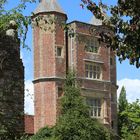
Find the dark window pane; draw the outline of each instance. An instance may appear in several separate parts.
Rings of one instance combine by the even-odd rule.
[[[97,67],[97,71],[100,71],[100,67],[98,65]]]
[[[97,77],[97,79],[100,79],[100,74],[98,72]]]
[[[95,48],[95,53],[99,52],[98,51],[98,48],[96,46]]]
[[[94,79],[96,78],[96,73],[95,71],[93,75]]]
[[[62,48],[57,48],[57,56],[62,56]]]
[[[92,78],[93,73],[91,71],[90,74],[90,78]]]
[[[89,72],[87,71],[86,71],[86,77],[90,77],[88,76]]]
[[[86,70],[88,70],[88,64],[86,64],[85,67]]]
[[[90,66],[90,71],[92,71],[92,67],[93,68],[91,64]]]
[[[101,107],[101,103],[99,99],[98,100],[98,107]]]
[[[94,71],[96,71],[96,66],[94,66]]]
[[[98,108],[98,117],[102,116],[101,115],[101,108]]]
[[[63,91],[61,87],[58,87],[58,97],[61,97],[63,95]]]
[[[97,116],[97,108],[94,108],[94,116]]]

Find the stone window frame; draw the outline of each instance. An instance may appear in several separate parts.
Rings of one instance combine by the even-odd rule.
[[[63,50],[63,46],[59,45],[57,45],[56,48],[56,52],[55,53],[57,58],[63,58],[64,56]],[[58,49],[61,49],[61,55],[58,54]]]
[[[85,62],[85,75],[86,79],[98,80],[102,80],[102,64],[101,64],[94,62]]]
[[[90,108],[89,113],[90,117],[95,118],[102,118],[102,112],[103,106],[102,99],[100,98],[87,98],[87,104],[88,104]]]
[[[58,86],[57,89],[57,98],[61,98],[63,96],[64,92],[62,86]]]
[[[98,54],[99,54],[100,46],[98,41],[97,38],[94,37],[94,38],[87,40],[86,44],[85,45],[85,50],[87,53]]]

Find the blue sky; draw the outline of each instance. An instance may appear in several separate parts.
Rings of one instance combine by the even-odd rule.
[[[140,86],[140,68],[138,69],[134,66],[129,65],[129,63],[126,59],[121,65],[117,60],[117,82],[120,88],[118,89],[118,93],[119,93],[122,86],[123,85],[124,85],[127,91],[127,96],[128,100],[132,102],[133,101],[137,98],[140,98],[140,90],[139,92]],[[32,99],[29,98],[32,96],[33,96],[33,86],[31,81],[33,80],[33,49],[32,36],[32,32],[31,27],[28,32],[26,43],[31,49],[31,51],[29,51],[26,49],[21,48],[21,57],[23,60],[23,61],[25,68],[25,81],[26,89],[29,89],[29,93],[31,94],[30,97],[26,91],[25,93],[25,100],[26,98],[25,107],[25,111],[30,114],[33,114],[33,103]],[[80,6],[81,1],[79,0],[58,0],[58,1],[62,8],[64,10],[68,17],[68,22],[73,21],[71,20],[76,20],[84,22],[89,22],[92,16],[92,14],[88,11],[86,9],[82,9]],[[32,11],[36,8],[38,3],[34,3],[36,4],[29,4],[28,3],[27,8],[24,12],[25,15],[30,15]],[[6,5],[6,6],[8,9],[12,7],[16,6],[19,1],[20,0],[9,0],[9,1]],[[102,1],[106,3],[104,4],[115,4],[116,0],[104,0]],[[95,0],[97,1],[99,0]]]

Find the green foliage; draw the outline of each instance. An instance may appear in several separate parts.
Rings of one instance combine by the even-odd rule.
[[[124,85],[121,90],[120,95],[118,101],[118,106],[119,112],[121,112],[125,110],[127,106],[128,102],[126,98],[126,91]]]
[[[19,36],[22,42],[24,48],[26,46],[25,43],[27,32],[28,31],[28,27],[31,23],[31,17],[29,16],[24,16],[23,14],[23,10],[27,9],[26,8],[26,3],[28,2],[33,3],[31,2],[35,2],[35,0],[22,0],[19,5],[16,6],[18,7],[13,7],[15,8],[9,10],[5,10],[5,6],[8,1],[6,0],[1,0],[0,3],[0,34],[3,35],[5,34],[3,34],[7,29],[11,28],[9,26],[9,22],[11,21],[15,21],[17,24],[17,29],[16,27]]]
[[[26,135],[19,136],[21,137],[14,140],[29,140],[29,136],[25,134]]]
[[[36,135],[31,138],[31,140],[109,140],[113,139],[111,134],[107,128],[106,128],[95,119],[91,118],[89,115],[89,108],[86,104],[86,103],[85,99],[81,96],[77,81],[76,82],[75,76],[73,73],[69,73],[67,76],[65,83],[64,90],[64,96],[60,98],[61,102],[61,112],[60,116],[57,121],[56,125],[52,128],[48,128],[48,127],[45,128],[40,130]]]
[[[126,92],[124,87],[123,86],[120,94],[118,106],[119,106],[118,115],[118,130],[119,134],[122,138],[124,140],[138,140],[139,135],[140,131],[140,104],[139,100],[136,100],[136,101],[132,103],[128,103],[126,97]]]
[[[87,106],[85,101],[84,103],[84,99],[80,94],[80,88],[79,88],[74,75],[75,74],[72,73],[68,74],[65,82],[64,92],[64,96],[61,99],[61,114],[64,115],[70,112],[70,113],[75,111],[76,113],[76,111],[80,113],[80,115],[89,116],[88,106]]]
[[[127,118],[127,125],[128,131],[133,131],[137,128],[138,128],[139,125],[140,127],[140,104],[139,100],[136,101],[132,103],[129,103],[128,106],[121,114]]]
[[[130,63],[131,64],[135,64],[137,68],[140,67],[140,20],[139,18],[140,14],[140,5],[139,0],[118,0],[116,5],[112,6],[109,6],[105,5],[101,2],[98,4],[96,4],[94,0],[81,0],[84,5],[81,6],[87,5],[85,6],[93,13],[96,18],[103,20],[103,23],[107,26],[110,31],[108,33],[104,32],[99,33],[101,37],[100,41],[107,43],[107,47],[111,47],[111,49],[115,51],[117,56],[119,56],[120,63],[122,60],[129,59]],[[111,13],[110,14],[110,18],[106,18],[105,13],[105,12]]]
[[[30,138],[30,140],[56,140],[52,138],[54,137],[52,137],[53,132],[53,128],[48,128],[47,126],[43,128],[38,131],[35,135]]]
[[[121,137],[123,133],[127,132],[127,126],[126,128],[127,123],[127,119],[125,115],[122,114],[122,111],[123,113],[126,109],[128,105],[128,103],[126,97],[126,91],[124,87],[124,85],[121,90],[120,95],[118,101],[118,133]],[[122,132],[123,131],[125,132]]]
[[[81,96],[80,91],[80,90],[76,81],[75,76],[73,73],[69,73],[71,74],[68,74],[65,82],[64,95],[61,100],[61,114],[54,129],[54,135],[60,140],[89,140],[87,139],[93,140],[106,140],[110,139],[110,135],[107,129],[95,119],[92,119],[89,115],[89,108],[86,104],[86,103],[85,99]]]

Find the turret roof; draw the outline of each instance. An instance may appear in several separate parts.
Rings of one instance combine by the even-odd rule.
[[[37,8],[34,12],[35,14],[43,12],[49,12],[53,11],[65,14],[64,12],[58,3],[57,0],[40,0],[40,2]]]

